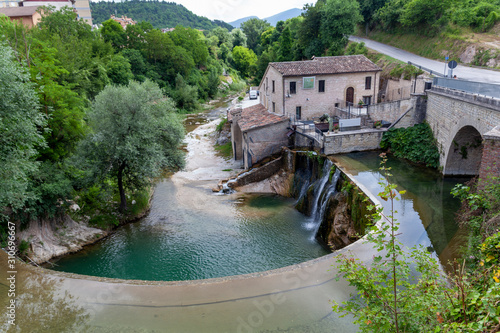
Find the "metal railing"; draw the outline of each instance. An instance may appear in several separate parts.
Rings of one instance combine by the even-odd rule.
[[[433,86],[435,86],[447,88],[466,92],[474,94],[482,95],[495,98],[500,98],[500,84],[493,84],[478,82],[455,79],[447,78],[433,78]]]
[[[357,118],[362,116],[366,116],[368,113],[368,105],[364,105],[361,107],[352,103],[348,102],[346,102],[346,104],[345,108],[341,107],[337,107],[336,109],[337,111],[335,115],[340,119],[346,119]]]
[[[309,121],[297,119],[295,115],[287,115],[289,118],[291,127],[297,132],[316,141],[319,147],[323,147],[323,133],[315,126],[314,121]]]
[[[440,73],[422,66],[411,62],[412,61],[408,61],[408,64],[412,65],[418,68],[427,72],[432,75],[440,77],[444,77],[446,76]]]

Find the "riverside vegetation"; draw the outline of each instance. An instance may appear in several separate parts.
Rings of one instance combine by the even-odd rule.
[[[378,208],[372,219],[377,223],[368,235],[366,241],[372,243],[374,248],[379,254],[374,256],[371,263],[364,263],[350,255],[341,255],[337,257],[337,267],[341,276],[357,289],[351,300],[339,304],[334,303],[333,310],[344,315],[349,314],[353,315],[362,332],[498,332],[500,328],[500,236],[498,218],[500,213],[499,196],[500,185],[497,179],[493,179],[474,194],[470,192],[470,187],[458,185],[453,191],[462,198],[465,212],[462,222],[474,231],[467,249],[469,265],[455,261],[453,270],[447,277],[443,274],[436,260],[421,248],[405,249],[397,239],[398,233],[397,211],[392,208],[388,216],[382,215],[382,208]],[[396,186],[390,183],[390,168],[385,167],[385,158],[380,169],[385,172],[386,182],[381,183],[384,189],[379,195],[383,200],[398,200]]]
[[[5,244],[7,220],[16,222],[19,231],[26,229],[36,221],[43,221],[53,225],[68,213],[77,220],[108,230],[147,210],[153,178],[164,168],[177,169],[182,167],[183,159],[179,146],[183,136],[182,114],[200,111],[204,102],[242,91],[246,85],[232,60],[231,48],[222,53],[215,31],[204,32],[179,26],[173,32],[163,33],[146,21],[123,29],[116,21],[107,20],[100,29],[93,30],[83,21],[78,21],[74,12],[66,7],[58,11],[47,7],[37,27],[30,29],[5,17],[0,17],[0,96],[0,108],[2,153],[0,159],[0,242]],[[28,239],[19,242],[21,251],[30,248]],[[223,36],[229,44],[237,34],[228,33]]]

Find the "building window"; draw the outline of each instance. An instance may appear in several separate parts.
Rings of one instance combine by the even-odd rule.
[[[315,77],[304,77],[303,80],[303,89],[314,89],[315,85]]]
[[[368,105],[372,104],[371,103],[371,96],[363,96],[363,104]]]
[[[325,92],[325,80],[319,80],[318,83],[318,92]]]
[[[272,102],[272,112],[275,113],[276,111],[276,109],[275,102]]]
[[[372,77],[370,76],[369,76],[365,78],[365,89],[367,90],[371,89],[371,81]]]
[[[266,81],[265,85],[266,95],[268,91],[268,77],[266,77]]]
[[[301,106],[297,106],[296,109],[296,119],[299,120],[301,119]]]
[[[296,94],[296,82],[294,81],[295,82],[290,82],[290,94]]]
[[[276,81],[272,80],[272,93],[275,93],[275,82]]]

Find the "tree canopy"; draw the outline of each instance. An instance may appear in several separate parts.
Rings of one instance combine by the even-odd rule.
[[[95,2],[91,1],[90,4],[94,24],[100,24],[109,19],[111,15],[124,16],[129,17],[138,22],[143,21],[148,21],[156,28],[171,28],[180,25],[197,29],[210,30],[218,26],[228,29],[232,29],[231,25],[219,20],[210,21],[208,18],[196,15],[181,5],[173,2],[130,0],[132,1],[116,2],[103,1]]]
[[[183,155],[178,148],[184,136],[183,126],[180,119],[175,112],[175,107],[172,101],[164,96],[158,85],[147,80],[143,83],[131,81],[128,86],[107,86],[96,98],[89,113],[89,121],[92,132],[82,144],[80,152],[84,155],[86,165],[95,177],[102,179],[110,176],[116,178],[120,196],[120,211],[124,212],[127,207],[125,189],[134,190],[143,188],[153,177],[157,177],[164,168],[181,168],[184,164]]]
[[[34,85],[29,80],[29,76],[19,63],[13,61],[13,52],[11,48],[0,42],[0,161],[0,216],[4,212],[6,207],[17,209],[21,208],[26,200],[29,177],[39,168],[35,160],[37,154],[37,148],[43,147],[45,142],[40,129],[46,125],[46,119],[39,111],[40,106]]]

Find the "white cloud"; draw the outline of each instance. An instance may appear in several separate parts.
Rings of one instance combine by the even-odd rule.
[[[248,16],[256,16],[262,19],[293,8],[302,8],[307,3],[315,3],[316,0],[258,0],[212,0],[208,1],[188,0],[177,0],[173,2],[181,4],[191,11],[200,16],[204,16],[210,19],[217,19],[229,22]]]

